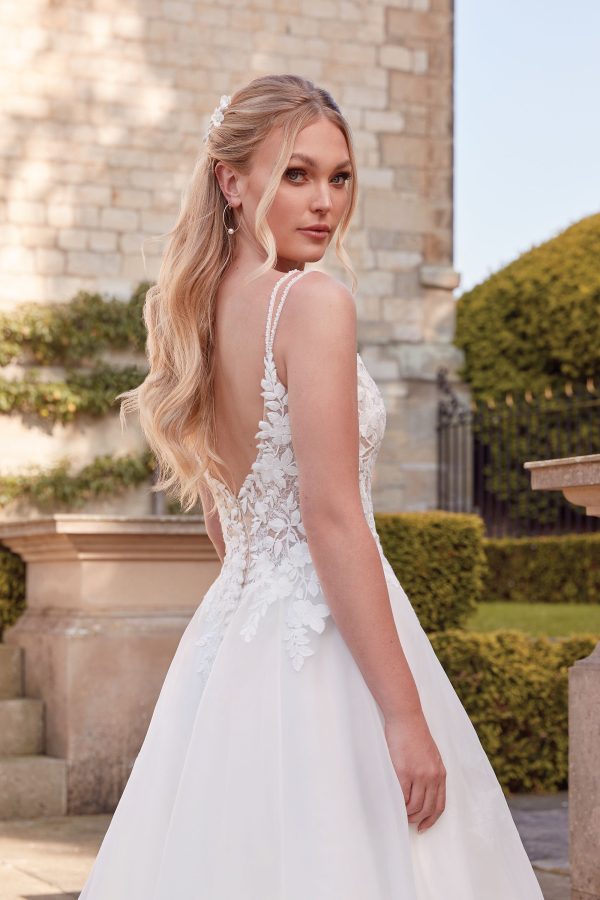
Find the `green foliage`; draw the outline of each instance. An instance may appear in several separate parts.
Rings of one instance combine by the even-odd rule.
[[[98,365],[88,372],[68,371],[65,380],[60,382],[41,381],[37,372],[28,373],[22,380],[0,379],[0,414],[18,413],[38,416],[46,421],[66,423],[83,414],[99,417],[118,407],[117,394],[138,386],[145,379],[146,371],[134,366],[115,369],[105,365]]]
[[[126,489],[148,481],[155,465],[151,451],[146,451],[138,456],[114,457],[110,455],[96,457],[92,462],[75,474],[70,473],[68,460],[62,460],[53,467],[45,470],[38,467],[31,467],[29,474],[0,476],[0,508],[17,499],[28,501],[42,510],[57,511],[81,507],[90,500],[118,494]]]
[[[474,611],[482,589],[486,560],[483,548],[484,524],[477,515],[452,513],[443,511],[422,512],[391,514],[379,514],[375,516],[376,526],[385,555],[410,599],[424,630],[431,631],[463,626]]]
[[[503,398],[506,392],[542,392],[546,386],[561,388],[566,381],[583,382],[600,374],[600,213],[583,219],[550,240],[532,249],[457,299],[455,344],[465,352],[465,363],[459,374],[470,385],[474,397]]]
[[[0,639],[5,626],[14,624],[25,607],[25,565],[21,558],[0,544]]]
[[[72,366],[83,361],[96,361],[107,349],[128,349],[144,351],[146,332],[142,317],[143,302],[150,283],[141,282],[128,302],[103,298],[100,294],[79,291],[71,302],[62,304],[26,304],[13,312],[0,314],[0,366],[6,365],[26,351],[36,363],[43,365],[54,364]]]
[[[482,600],[488,601],[567,603],[600,603],[600,533],[520,538],[485,538],[484,545],[488,566],[485,576]]]
[[[514,630],[499,630],[489,635],[450,630],[430,635],[433,648],[466,710],[475,728],[500,783],[505,791],[553,791],[566,789],[568,780],[568,666],[592,652],[600,636],[575,636],[558,640],[542,637],[533,638]]]
[[[528,634],[562,637],[575,634],[588,634],[600,632],[600,604],[543,602],[497,602],[479,602],[476,612],[469,620],[466,627],[470,632],[488,632],[502,628],[512,628]]]

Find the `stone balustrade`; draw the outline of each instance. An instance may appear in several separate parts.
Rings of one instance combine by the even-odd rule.
[[[54,515],[48,518],[0,523],[0,540],[28,563],[26,609],[15,625],[5,631],[4,642],[25,648],[25,695],[45,701],[46,754],[67,760],[67,813],[111,812],[115,808],[144,737],[166,673],[184,629],[221,566],[200,516],[150,516]]]

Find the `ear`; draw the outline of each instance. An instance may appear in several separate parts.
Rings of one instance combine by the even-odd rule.
[[[240,184],[241,178],[239,174],[231,167],[221,161],[216,164],[214,171],[222,192],[229,205],[233,208],[241,204]]]

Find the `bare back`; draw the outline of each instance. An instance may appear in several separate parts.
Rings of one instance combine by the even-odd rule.
[[[256,457],[256,434],[263,415],[263,401],[261,386],[264,370],[265,330],[271,293],[284,272],[273,270],[247,285],[243,283],[246,273],[227,273],[220,284],[217,295],[216,318],[214,394],[216,431],[216,451],[229,465],[231,472],[221,471],[220,475],[237,494]],[[281,381],[287,385],[287,376],[282,349],[283,341],[279,339],[273,348],[273,356]],[[277,292],[277,300],[288,279]]]

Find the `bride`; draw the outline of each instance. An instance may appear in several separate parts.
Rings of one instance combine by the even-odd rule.
[[[342,243],[357,203],[357,168],[349,125],[329,92],[296,75],[268,75],[254,80],[218,105],[163,259],[157,285],[148,292],[144,309],[150,370],[143,384],[123,396],[122,414],[135,410],[160,467],[157,488],[170,490],[188,510],[201,500],[207,532],[222,563],[220,574],[200,601],[176,650],[131,774],[80,897],[89,900],[541,900],[542,894],[487,756],[378,540],[371,498],[371,478],[387,420],[381,395],[356,349],[356,308],[353,294],[339,281],[305,265],[321,260],[330,243],[357,285]]]

